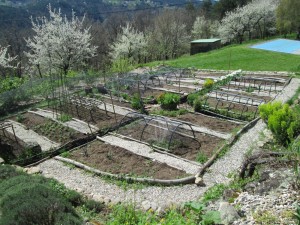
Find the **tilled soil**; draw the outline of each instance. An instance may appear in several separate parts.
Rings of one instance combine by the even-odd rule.
[[[214,130],[222,132],[229,133],[235,129],[239,128],[241,125],[236,123],[230,122],[230,121],[203,115],[201,114],[200,114],[187,113],[183,115],[179,115],[176,119],[177,119],[188,122],[195,125],[200,126],[206,127],[211,129]]]
[[[66,143],[73,140],[83,137],[84,135],[74,130],[64,126],[63,125],[51,120],[35,114],[27,112],[27,113],[21,115],[21,119],[13,116],[12,120],[18,121],[24,125],[29,129],[33,130],[37,133],[44,136],[53,141],[59,143]]]
[[[195,132],[196,140],[191,138],[174,133],[172,137],[172,132],[165,129],[161,129],[150,125],[145,127],[145,125],[142,123],[135,122],[119,129],[117,132],[123,135],[134,139],[139,140],[167,149],[168,148],[170,137],[171,139],[169,148],[169,152],[179,156],[186,159],[196,161],[198,154],[203,154],[209,157],[213,154],[215,150],[219,147],[223,140],[223,139],[204,134],[204,133]],[[187,135],[192,136],[192,131],[188,131],[190,132],[186,132]],[[143,128],[145,129],[142,135]],[[176,131],[180,131],[179,129]]]
[[[131,176],[145,177],[149,177],[159,179],[174,179],[187,176],[185,172],[171,167],[164,163],[160,163],[135,154],[122,148],[101,142],[102,141],[95,141],[81,148],[70,153],[68,157],[97,169],[107,172],[115,174],[125,174]]]

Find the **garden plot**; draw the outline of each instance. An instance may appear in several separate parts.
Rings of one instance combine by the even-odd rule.
[[[44,138],[46,138],[45,137],[53,142],[62,144],[70,142],[70,141],[84,137],[84,135],[83,134],[52,120],[39,115],[35,113],[33,113],[27,112],[11,119],[15,120],[13,124],[17,124],[16,120],[17,121],[20,121],[20,127],[23,127],[23,134],[25,139],[28,135],[28,137],[34,139],[34,138],[35,137],[30,134],[31,129],[33,131],[40,136]],[[22,139],[23,141],[23,138],[19,138]]]
[[[124,175],[134,177],[144,177],[158,179],[174,179],[188,176],[189,172],[195,174],[199,166],[171,156],[154,152],[149,146],[135,142],[122,139],[114,136],[108,135],[71,151],[68,153],[67,157],[74,160],[104,172],[119,175]]]
[[[31,143],[36,143],[40,145],[42,151],[49,151],[49,150],[57,148],[59,145],[59,143],[54,142],[34,131],[30,129],[26,129],[28,128],[22,124],[12,120],[7,121],[3,123],[9,123],[14,127],[7,127],[4,132],[9,132],[10,136],[14,136],[15,135],[20,141],[27,143],[29,147]]]
[[[204,101],[204,103],[202,107],[207,110],[222,114],[224,114],[227,116],[243,120],[252,120],[257,116],[258,112],[258,106],[264,102],[265,101],[261,100],[261,103],[257,102],[250,98],[246,97],[248,98],[243,99],[243,102],[236,99],[227,100],[227,99],[216,97],[211,97],[207,95]],[[252,100],[253,100],[253,104],[252,105]]]
[[[85,134],[97,132],[99,129],[93,125],[87,123],[83,121],[73,118],[67,119],[68,121],[63,122],[58,119],[58,118],[62,118],[63,115],[52,111],[40,109],[35,110],[37,111],[29,111],[29,113],[33,113],[52,120],[56,122],[57,123],[62,124],[62,125],[70,128],[78,132]]]
[[[217,131],[225,134],[229,134],[234,131],[238,130],[240,127],[246,123],[236,122],[214,117],[205,115],[200,113],[190,113],[190,112],[185,114],[177,116],[176,120],[177,119],[192,124],[192,126],[195,131],[194,127],[196,126],[200,127],[204,127],[212,131]]]
[[[104,104],[103,101],[97,99],[85,97],[81,97],[79,98],[73,97],[75,98],[71,98],[71,102],[76,105],[82,105],[86,107],[90,107],[91,105],[105,111],[120,115],[124,115],[123,116],[134,110],[124,107],[122,107],[115,105],[107,103]]]
[[[115,114],[111,112],[100,109],[100,108],[93,105],[79,104],[69,102],[64,105],[64,107],[60,110],[69,115],[70,115],[74,118],[85,121],[86,122],[90,125],[96,126],[97,128],[101,130],[115,126],[117,122],[121,120],[122,116],[118,114]]]
[[[135,140],[142,141],[171,153],[190,160],[196,160],[200,153],[208,156],[212,155],[213,151],[217,148],[224,139],[196,131],[191,125],[182,121],[175,121],[162,117],[147,116],[135,113],[127,115],[121,122],[127,121],[128,124],[118,129],[117,133]]]
[[[258,95],[265,93],[277,93],[281,91],[282,91],[288,80],[287,76],[286,78],[269,77],[248,76],[242,76],[237,78],[236,78],[227,85],[227,89],[236,90],[240,90],[248,92],[253,92]]]

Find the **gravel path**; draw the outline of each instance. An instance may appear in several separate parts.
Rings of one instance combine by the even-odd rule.
[[[73,118],[69,121],[65,122],[62,122],[56,119],[61,115],[58,113],[56,114],[51,111],[40,109],[36,110],[38,111],[30,111],[28,112],[33,113],[52,120],[63,125],[75,130],[81,133],[87,134],[93,132],[95,132],[99,130],[96,126],[92,125],[80,120]]]
[[[257,124],[239,139],[231,148],[226,155],[212,165],[209,170],[210,172],[205,174],[203,178],[205,179],[213,177],[217,183],[225,183],[230,181],[227,175],[237,170],[241,166],[244,159],[245,154],[250,150],[254,148],[259,142],[260,138],[259,134],[266,128],[266,124],[261,120],[256,123]],[[294,94],[296,90],[300,87],[300,79],[292,79],[289,85],[276,97],[276,102],[277,100],[285,102],[291,98]]]
[[[38,143],[41,147],[41,150],[44,151],[48,151],[52,149],[52,148],[56,148],[61,144],[52,141],[45,137],[40,135],[32,130],[28,129],[23,125],[17,122],[11,120],[7,121],[12,124],[15,132],[15,135],[21,140],[26,143],[34,142]],[[11,127],[7,128],[5,130],[13,135],[13,131]]]
[[[185,202],[197,199],[204,193],[207,187],[199,187],[195,185],[189,185],[169,187],[149,187],[137,190],[132,189],[126,190],[122,189],[116,185],[108,183],[100,179],[99,177],[88,174],[78,169],[74,168],[73,169],[65,165],[61,162],[51,159],[40,164],[40,168],[44,176],[54,178],[66,185],[66,187],[80,192],[96,200],[115,203],[122,202],[133,202],[146,210],[151,207],[154,211],[160,208],[164,208],[173,204],[177,205]]]
[[[103,137],[98,137],[98,139],[112,145],[120,147],[132,152],[138,155],[151,158],[156,160],[162,163],[165,163],[170,166],[184,171],[190,174],[196,174],[199,169],[202,165],[195,162],[190,162],[187,160],[177,157],[153,151],[151,147],[144,144],[133,141],[123,139],[112,135],[108,135]]]
[[[76,190],[95,199],[100,201],[117,203],[118,202],[134,202],[139,206],[146,210],[150,208],[156,210],[173,204],[177,205],[189,201],[199,199],[207,189],[216,183],[225,183],[229,181],[228,175],[236,170],[241,166],[244,156],[250,148],[259,142],[259,133],[264,130],[266,126],[262,121],[258,121],[258,123],[239,139],[232,147],[225,156],[218,160],[210,167],[208,172],[204,175],[203,179],[206,186],[204,187],[199,187],[195,185],[189,185],[170,187],[149,187],[138,190],[130,189],[126,191],[115,185],[106,182],[95,176],[85,173],[81,170],[75,168],[71,168],[53,159],[44,162],[39,165],[43,175],[54,178],[63,183],[69,188]],[[300,85],[300,79],[293,79],[288,86],[284,89],[283,93],[279,95],[277,99],[282,101],[286,101],[292,97],[296,90]],[[139,151],[138,146],[134,151]],[[129,148],[133,148],[132,146],[128,146]],[[124,147],[124,142],[121,146]]]

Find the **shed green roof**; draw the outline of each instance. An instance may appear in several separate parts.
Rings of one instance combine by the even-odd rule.
[[[216,42],[222,40],[220,39],[199,39],[197,40],[191,41],[191,43],[211,43]]]

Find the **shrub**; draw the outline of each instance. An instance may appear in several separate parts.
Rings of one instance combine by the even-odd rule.
[[[0,220],[0,224],[12,225],[13,224],[82,224],[82,222],[70,204],[59,194],[54,191],[49,187],[45,178],[25,175],[20,175],[4,180],[0,185],[0,210],[2,214]]]
[[[3,179],[4,180],[12,177],[17,176],[21,174],[23,173],[21,171],[17,171],[13,166],[5,165],[0,165],[0,183],[1,183]]]
[[[213,79],[208,78],[206,79],[205,80],[203,87],[207,89],[209,89],[213,87],[214,83],[215,83]]]
[[[104,204],[93,200],[88,199],[90,200],[88,200],[85,202],[85,206],[90,210],[94,211],[94,212],[98,213],[102,211],[104,207]]]
[[[199,94],[195,93],[192,93],[188,95],[187,98],[187,103],[192,106],[194,105],[194,101],[198,98]]]
[[[137,93],[135,93],[132,98],[131,100],[131,104],[132,108],[137,110],[141,110],[143,109],[143,105],[142,100],[139,94]]]
[[[163,109],[170,110],[176,110],[177,108],[177,106],[180,102],[180,96],[178,94],[170,93],[165,93],[161,95],[157,98],[158,103],[160,104]]]
[[[267,122],[269,128],[273,134],[276,141],[283,145],[288,145],[292,141],[294,137],[300,133],[300,115],[287,104],[282,105],[279,101],[274,103],[270,103],[260,106],[260,114],[266,123]]]
[[[281,107],[282,109],[282,103],[280,102],[276,102],[272,103],[269,103],[261,105],[259,108],[261,118],[266,122],[268,121],[268,117],[274,113],[272,112],[274,112],[280,109]]]
[[[201,112],[202,108],[202,101],[200,99],[196,99],[194,102],[194,111],[197,112]]]

